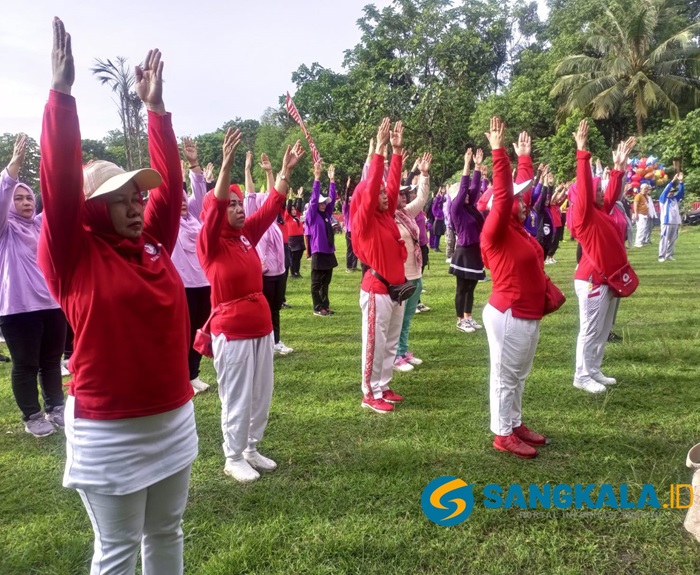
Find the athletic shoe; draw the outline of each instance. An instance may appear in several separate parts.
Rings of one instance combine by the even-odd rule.
[[[269,472],[274,471],[277,467],[276,462],[271,459],[266,457],[256,451],[254,452],[244,452],[243,455],[244,459],[255,469],[259,471],[265,471]]]
[[[636,244],[636,243],[632,246],[635,248],[642,248],[643,246],[644,245]]]
[[[552,257],[551,259],[550,257],[551,263],[555,264],[558,263],[556,259]]]
[[[294,351],[292,348],[290,348],[284,344],[281,341],[274,345],[274,352],[282,355],[286,355]]]
[[[405,352],[404,357],[411,365],[416,366],[421,365],[424,361],[416,357],[410,352]]]
[[[314,315],[317,316],[326,317],[332,315],[326,310],[320,310],[318,311],[314,311]]]
[[[659,257],[658,260],[659,263],[662,263],[666,261],[663,257]]]
[[[415,316],[415,314],[419,314],[421,313],[420,309],[417,308],[419,307],[417,307],[414,313]]]
[[[449,257],[445,259],[446,263],[451,264],[451,258]]]
[[[420,310],[420,313],[430,311],[431,308],[422,303],[419,303],[417,306],[417,310]]]
[[[7,363],[11,362],[11,358],[2,354],[0,354],[0,363]]]
[[[240,483],[250,483],[255,481],[260,478],[260,474],[244,459],[233,461],[227,460],[224,469],[224,473],[230,476]]]
[[[204,382],[198,377],[190,381],[191,384],[194,390],[195,395],[199,393],[204,392],[208,390],[210,386]]]
[[[335,315],[336,313],[335,311],[329,308],[325,311],[329,314],[327,315]]]
[[[412,371],[414,368],[405,358],[404,356],[400,356],[395,359],[393,366],[393,370],[396,371],[405,372]]]
[[[607,341],[610,343],[616,343],[624,340],[621,336],[620,336],[611,331],[608,337]]]
[[[370,395],[364,397],[361,406],[382,414],[394,411],[394,405],[386,401],[382,398],[376,399]]]
[[[281,308],[282,309],[290,309],[293,307],[285,301],[285,302],[282,303]]]
[[[29,417],[29,418],[25,423],[25,431],[37,437],[44,437],[55,433],[55,429],[51,422],[47,420],[42,412],[37,412]]]
[[[544,262],[545,265],[550,265],[554,263],[550,258],[546,258]]]
[[[597,382],[592,379],[588,379],[581,381],[575,379],[573,384],[575,388],[583,390],[592,393],[596,394],[605,392],[607,388],[603,385]]]
[[[479,324],[472,318],[471,318],[467,320],[466,320],[471,326],[477,330],[482,329],[483,329],[483,326]]]
[[[491,277],[490,279],[487,275],[486,277],[478,281],[481,283],[488,282],[492,281],[491,280]]]
[[[64,366],[62,364],[60,368],[61,372],[61,377],[67,377],[71,375],[70,371]]]
[[[535,448],[522,441],[519,437],[513,433],[510,435],[504,436],[496,435],[493,442],[493,447],[500,451],[509,452],[518,457],[525,458],[532,458],[536,457],[538,453]]]
[[[675,258],[671,256],[665,258],[666,261],[675,261]]]
[[[382,399],[386,402],[393,404],[399,403],[403,401],[403,397],[390,389],[385,391],[384,391],[382,395]]]
[[[53,407],[52,412],[45,412],[45,419],[50,423],[60,428],[65,428],[64,417],[64,405]]]
[[[523,423],[518,427],[514,427],[512,431],[520,440],[531,446],[541,446],[548,445],[551,443],[550,439],[529,429]]]
[[[477,330],[469,324],[468,321],[469,320],[461,319],[457,322],[456,328],[466,333],[473,333]]]
[[[422,295],[423,293],[427,293],[428,292],[424,289],[421,290]]]
[[[605,386],[609,385],[613,385],[617,384],[616,379],[607,377],[601,373],[597,373],[599,374],[591,376],[594,381]]]

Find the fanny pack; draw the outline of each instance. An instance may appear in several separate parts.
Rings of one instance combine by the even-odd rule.
[[[202,328],[197,329],[193,344],[193,348],[202,355],[213,359],[213,354],[212,339],[210,329],[210,323],[215,314],[221,309],[221,305],[220,305],[213,309],[209,317]]]
[[[606,276],[604,273],[600,272],[608,285],[613,290],[615,297],[627,297],[633,294],[636,290],[639,284],[639,280],[638,277],[631,266],[628,262],[621,268],[609,276]]]
[[[391,284],[376,271],[370,268],[370,273],[386,286],[391,300],[400,304],[411,297],[414,293],[416,289],[416,285],[410,282],[406,282],[401,284]]]
[[[556,311],[566,302],[566,297],[556,285],[552,281],[545,273],[546,284],[545,291],[545,300],[544,315],[547,315]]]

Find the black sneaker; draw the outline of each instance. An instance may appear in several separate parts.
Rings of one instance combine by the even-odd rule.
[[[326,310],[325,310],[328,315],[335,315],[336,312],[333,310],[329,308]]]
[[[620,336],[611,331],[608,337],[607,341],[610,343],[617,343],[623,341],[623,338]]]
[[[291,305],[286,302],[283,302],[281,306],[282,309],[291,309],[292,307]]]
[[[326,317],[332,315],[326,310],[317,310],[319,311],[314,311],[314,315],[317,316]]]

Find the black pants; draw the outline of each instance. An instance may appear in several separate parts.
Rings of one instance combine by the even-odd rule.
[[[197,329],[202,328],[208,319],[211,312],[211,305],[210,301],[211,289],[209,286],[195,288],[185,288],[186,297],[188,306],[190,331],[190,347],[188,356],[189,378],[191,380],[198,378],[201,359],[201,354],[194,349],[193,345]]]
[[[328,310],[330,306],[328,293],[328,289],[332,279],[333,269],[323,270],[312,269],[311,274],[311,293],[314,309],[314,311]]]
[[[286,273],[275,276],[263,276],[263,293],[270,307],[272,319],[275,345],[280,342],[280,311],[285,298],[287,279]]]
[[[13,362],[11,378],[13,394],[25,421],[32,415],[42,411],[38,396],[37,379],[41,389],[45,412],[51,412],[55,407],[64,405],[60,361],[64,350],[66,334],[66,319],[60,308],[8,315],[0,317],[0,325]]]
[[[558,249],[560,241],[563,241],[564,227],[563,225],[556,228],[553,241],[551,246],[548,251],[547,256],[553,258]]]
[[[74,332],[71,327],[67,322],[66,324],[66,336],[63,356],[65,360],[69,360],[73,354],[74,348]]]
[[[304,249],[300,250],[292,251],[291,254],[292,260],[290,268],[291,273],[292,277],[300,277],[300,269],[301,261],[304,253]]]
[[[466,314],[471,315],[473,309],[474,297],[474,292],[475,288],[478,283],[478,280],[468,279],[457,277],[455,301],[455,306],[457,317],[462,318]]]
[[[353,270],[357,268],[358,259],[354,252],[352,244],[351,232],[346,232],[346,245],[347,249],[346,256],[346,269],[351,269]]]

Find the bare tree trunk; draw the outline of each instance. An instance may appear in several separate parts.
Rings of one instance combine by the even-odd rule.
[[[637,131],[639,137],[641,137],[644,135],[643,126],[643,120],[641,116],[640,115],[636,115],[636,119]]]

